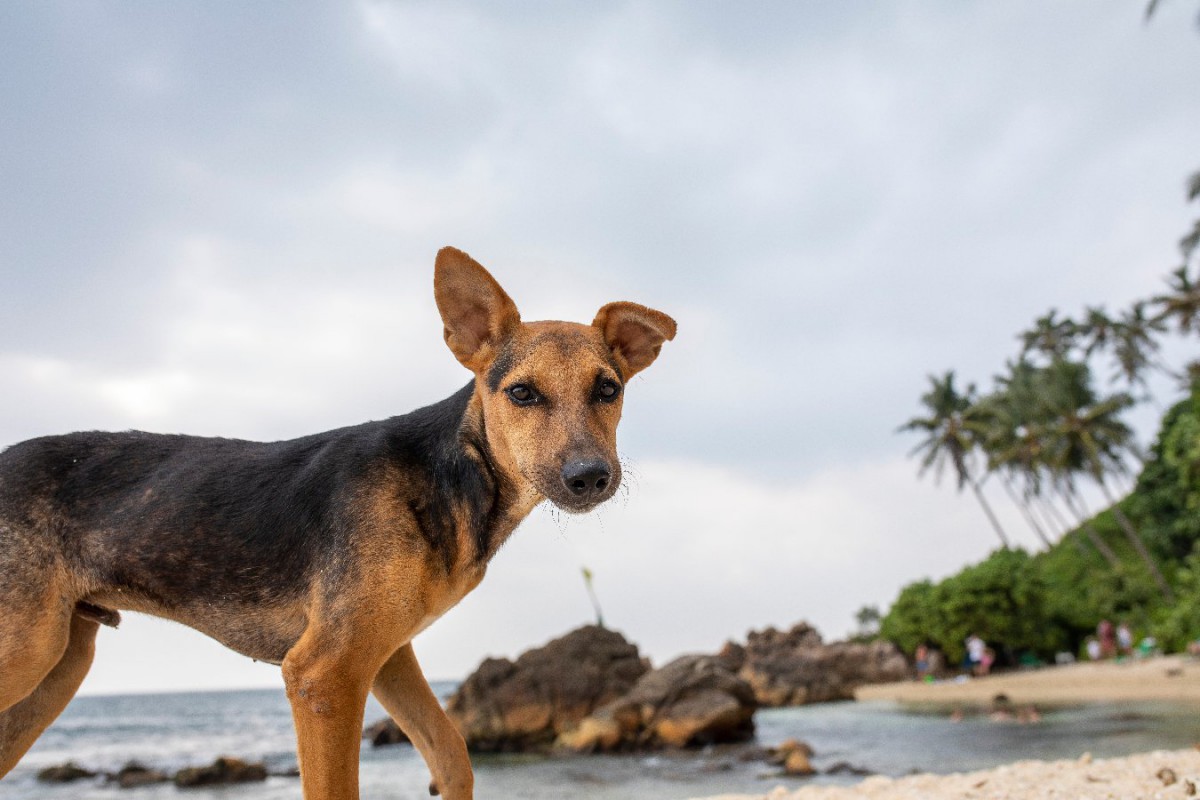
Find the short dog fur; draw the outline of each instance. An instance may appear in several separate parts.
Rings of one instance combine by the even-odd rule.
[[[68,703],[90,667],[98,624],[116,625],[119,609],[144,612],[192,626],[248,657],[280,664],[295,723],[304,796],[309,800],[352,800],[358,797],[358,759],[364,702],[371,691],[412,740],[431,770],[431,790],[453,800],[473,797],[473,776],[464,740],[441,709],[414,657],[411,640],[480,583],[490,558],[536,504],[547,499],[568,512],[585,512],[612,496],[621,478],[614,440],[626,382],[651,363],[677,328],[670,316],[634,303],[614,302],[601,308],[592,324],[521,321],[515,304],[487,271],[461,251],[445,247],[435,259],[434,293],[449,348],[475,378],[451,397],[407,415],[276,443],[159,434],[86,432],[28,440],[0,452],[0,778],[7,773]]]

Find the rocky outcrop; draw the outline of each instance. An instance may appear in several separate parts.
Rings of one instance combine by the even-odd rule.
[[[63,764],[44,768],[38,772],[36,777],[38,781],[46,783],[69,783],[78,780],[96,777],[97,773],[81,767],[73,762],[68,762]]]
[[[911,677],[911,669],[903,654],[891,643],[879,640],[866,643],[849,641],[824,644],[816,630],[802,621],[787,632],[772,628],[750,632],[744,645],[729,642],[717,657],[752,686],[758,703],[764,706],[784,706],[852,699],[854,690],[861,685],[898,681]]]
[[[557,745],[578,752],[610,751],[665,747],[676,748],[747,740],[754,734],[753,715],[756,705],[752,688],[728,669],[721,659],[709,656],[683,656],[659,669],[644,675],[628,693],[606,705],[560,736]]]
[[[788,739],[768,751],[767,762],[781,768],[782,775],[805,777],[813,775],[817,772],[811,764],[810,760],[813,754],[813,750],[807,743],[794,739]]]
[[[376,747],[411,743],[408,737],[391,717],[386,717],[366,727],[363,732],[362,738],[370,740],[372,747]]]
[[[487,658],[448,701],[447,712],[474,752],[519,751],[548,748],[560,734],[576,726],[585,717],[628,692],[649,668],[635,646],[617,632],[595,626],[585,626],[513,660]]]
[[[221,757],[208,766],[184,768],[174,775],[175,786],[187,788],[266,781],[267,771],[263,763],[252,763],[229,757]]]
[[[166,782],[170,780],[169,776],[164,772],[146,766],[138,762],[130,761],[123,766],[118,772],[109,776],[110,780],[116,783],[121,788],[126,789]]]

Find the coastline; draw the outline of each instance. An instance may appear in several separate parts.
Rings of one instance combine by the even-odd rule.
[[[874,775],[853,786],[807,786],[785,783],[763,794],[727,794],[692,800],[864,800],[946,798],[969,800],[1047,800],[1051,798],[1117,798],[1135,800],[1200,796],[1200,749],[1159,750],[1122,757],[1094,759],[1087,752],[1072,760],[1022,760],[983,770],[945,774],[925,772],[896,778]],[[1200,662],[1183,656],[1163,656],[1142,660],[1072,664],[978,678],[929,683],[914,681],[866,686],[856,691],[856,701],[896,702],[905,705],[951,708],[988,708],[996,695],[1006,694],[1013,705],[1066,706],[1105,703],[1166,702],[1200,706]]]
[[[1054,798],[1120,798],[1124,800],[1148,800],[1162,798],[1184,798],[1195,795],[1200,785],[1200,751],[1191,750],[1157,751],[1125,757],[1093,760],[1087,753],[1075,760],[1045,761],[1020,761],[986,770],[944,775],[925,773],[898,778],[870,777],[852,787],[814,786],[798,788],[781,786],[765,794],[716,796],[691,800],[865,800],[947,798],[966,800],[1039,800]]]
[[[1008,673],[959,681],[950,680],[927,683],[915,681],[865,686],[855,692],[856,701],[892,701],[905,704],[945,706],[988,706],[996,695],[1005,693],[1014,705],[1030,704],[1056,706],[1106,702],[1165,701],[1200,705],[1200,662],[1184,656],[1161,656],[1142,660],[1081,663]]]

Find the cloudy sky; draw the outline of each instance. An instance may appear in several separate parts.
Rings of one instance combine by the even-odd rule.
[[[620,447],[632,465],[629,497],[590,517],[559,520],[539,509],[495,560],[483,586],[416,641],[430,677],[461,677],[487,655],[513,655],[590,619],[579,567],[590,566],[607,619],[658,661],[688,650],[712,649],[752,628],[812,620],[831,638],[849,632],[859,606],[888,603],[908,580],[947,574],[996,545],[974,500],[918,479],[897,426],[914,413],[928,373],[951,368],[983,384],[1015,350],[1014,334],[1051,306],[1120,305],[1158,290],[1190,218],[1182,183],[1198,162],[1200,47],[1191,3],[1171,2],[1146,26],[1142,0],[679,3],[313,3],[3,2],[0,11],[0,444],[76,429],[138,429],[276,440],[403,412],[450,394],[469,378],[444,347],[431,293],[432,256],[445,243],[464,248],[492,270],[527,317],[589,321],[600,304],[620,298],[657,306],[679,320],[679,336],[629,389]],[[105,630],[85,692],[279,684],[278,675],[174,624],[130,616],[119,631]],[[1015,539],[1034,545],[1013,509],[1001,508]]]

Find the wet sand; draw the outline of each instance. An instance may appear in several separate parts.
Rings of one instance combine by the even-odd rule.
[[[1098,702],[1149,701],[1183,702],[1200,706],[1200,662],[1179,655],[1118,662],[1084,663],[997,675],[960,681],[940,681],[935,683],[907,682],[863,687],[855,693],[858,700],[887,700],[914,704],[987,706],[997,694],[1006,694],[1014,704],[1067,705]]]
[[[1092,760],[1087,754],[1076,760],[1052,761],[1022,761],[987,770],[947,775],[920,774],[899,778],[871,777],[852,787],[779,787],[769,793],[754,795],[724,795],[707,800],[918,800],[949,798],[964,800],[1162,800],[1194,798],[1200,789],[1200,752],[1193,750],[1161,751],[1119,758]]]

